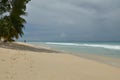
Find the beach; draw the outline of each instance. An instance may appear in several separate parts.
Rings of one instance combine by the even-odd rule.
[[[92,60],[77,56],[70,54],[59,52],[46,48],[42,47],[36,48],[35,46],[24,43],[9,43],[5,44],[1,44],[0,47],[0,80],[120,80],[120,68],[102,63]]]

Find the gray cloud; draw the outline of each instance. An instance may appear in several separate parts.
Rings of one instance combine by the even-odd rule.
[[[29,25],[26,26],[28,26],[25,31],[25,33],[26,33],[24,38],[33,40],[32,39],[34,38],[30,38],[30,35],[39,40],[40,38],[42,42],[43,41],[52,40],[50,41],[61,40],[71,41],[78,40],[91,40],[89,41],[96,40],[114,40],[118,41],[120,40],[119,35],[120,37],[120,4],[120,0],[33,0],[29,3],[27,11],[29,15],[26,18]]]

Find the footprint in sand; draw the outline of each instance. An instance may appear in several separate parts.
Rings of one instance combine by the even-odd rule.
[[[9,72],[6,72],[6,77],[5,78],[9,79]]]
[[[5,59],[1,59],[2,63],[3,62],[7,61]]]
[[[6,72],[6,77],[4,78],[9,79],[13,80],[13,76],[10,72]]]

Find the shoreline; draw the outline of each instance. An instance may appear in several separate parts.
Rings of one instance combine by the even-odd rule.
[[[120,72],[120,68],[105,64],[97,62],[97,61],[86,59],[86,58],[73,55],[66,53],[58,52],[48,49],[43,48],[41,47],[39,51],[38,48],[37,48],[31,45],[25,43],[21,43],[21,41],[18,46],[18,43],[14,44],[10,44],[9,47],[2,46],[0,49],[0,65],[1,63],[0,70],[0,80],[34,80],[32,79],[41,80],[82,80],[120,80],[120,75],[119,77]],[[16,48],[13,48],[14,46]],[[12,48],[10,48],[11,46]],[[1,44],[0,46],[1,47]],[[19,48],[21,49],[18,49]]]
[[[86,53],[82,54],[69,52],[65,51],[57,50],[53,48],[51,48],[45,45],[40,45],[42,46],[38,45],[40,46],[28,43],[20,42],[13,42],[12,44],[14,45],[11,46],[11,43],[7,43],[4,44],[8,45],[2,48],[14,49],[17,50],[15,49],[20,50],[18,49],[26,51],[25,50],[36,52],[36,51],[39,52],[55,53],[64,54],[68,54],[82,58],[88,59],[89,60],[96,61],[96,62],[108,65],[115,67],[116,67],[120,68],[120,64],[118,63],[120,63],[120,59],[113,58],[105,56],[89,54]],[[15,47],[16,46],[18,47]],[[23,47],[25,48],[22,48]]]
[[[120,68],[120,59],[113,58],[105,56],[99,55],[98,55],[93,54],[95,55],[91,54],[83,53],[85,54],[74,53],[70,53],[70,54],[80,57],[90,60],[96,61],[96,62],[109,65],[111,66]]]
[[[88,54],[88,53],[83,53],[81,54],[81,53],[73,53],[73,52],[68,52],[63,50],[63,51],[62,50],[57,50],[55,48],[52,48],[44,44],[40,44],[40,45],[37,44],[37,45],[36,44],[31,44],[31,45],[37,46],[38,48],[41,48],[41,45],[42,45],[43,48],[50,49],[50,50],[57,51],[57,52],[64,53],[64,54],[70,54],[74,56],[77,56],[77,57],[82,57],[82,58],[88,59],[88,60],[92,60],[100,63],[106,64],[111,66],[120,68],[120,59],[119,58],[113,58],[113,57],[103,56],[103,55],[97,55],[97,54]],[[30,44],[30,43],[29,43]]]

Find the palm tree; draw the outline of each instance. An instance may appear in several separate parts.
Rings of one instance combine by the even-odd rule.
[[[0,15],[1,15],[6,12],[10,10],[10,7],[9,0],[0,0]]]
[[[26,22],[24,18],[20,16],[26,15],[25,9],[26,11],[26,4],[31,0],[1,0],[0,4],[4,5],[2,6],[0,6],[1,10],[0,8],[1,14],[2,14],[6,12],[10,13],[8,14],[10,15],[4,16],[4,17],[0,19],[0,38],[3,37],[5,41],[6,40],[8,41],[13,40],[13,38],[19,39],[17,38],[22,37],[23,33],[24,23]],[[4,6],[8,6],[7,8]]]
[[[4,41],[12,41],[13,40],[12,37],[13,39],[16,35],[17,38],[17,33],[14,27],[12,26],[10,17],[8,16],[6,16],[0,20],[0,35],[2,39],[3,37]]]

